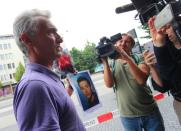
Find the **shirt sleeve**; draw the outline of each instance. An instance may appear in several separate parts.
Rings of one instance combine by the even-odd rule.
[[[181,54],[180,50],[176,49],[170,41],[166,40],[166,42],[164,46],[162,47],[154,47],[155,57],[156,55],[157,61],[157,65],[159,72],[160,70],[161,77],[165,79],[166,80],[170,80],[170,79],[174,80],[175,78],[179,77],[178,72],[180,72],[181,68],[181,64],[179,63],[177,62],[179,62],[181,58]]]
[[[15,109],[16,107],[16,116],[18,124],[19,127],[21,131],[61,131],[60,128],[58,116],[56,109],[56,103],[51,92],[48,87],[48,85],[41,81],[29,81],[28,83],[24,84],[24,85],[18,93],[18,97],[16,99],[17,103]]]

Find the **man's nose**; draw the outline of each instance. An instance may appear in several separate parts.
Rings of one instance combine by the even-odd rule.
[[[63,41],[63,39],[58,33],[56,37],[57,43],[62,43]]]
[[[125,46],[126,44],[126,42],[124,41],[122,41],[121,46]]]

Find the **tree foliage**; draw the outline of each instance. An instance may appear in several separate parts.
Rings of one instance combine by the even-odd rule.
[[[25,70],[25,68],[22,64],[21,61],[16,69],[15,76],[14,77],[17,82],[19,82]]]
[[[93,43],[89,42],[87,42],[84,49],[82,50],[80,50],[74,47],[70,52],[71,55],[73,59],[75,68],[79,71],[85,70],[89,70],[91,73],[94,72],[94,69],[97,64],[96,57],[96,52],[95,47],[97,46]]]
[[[3,86],[2,82],[0,80],[0,88],[4,87]]]
[[[141,25],[137,28],[139,28],[144,30],[146,35],[142,37],[139,38],[143,38],[150,39],[151,38],[149,26],[148,28],[148,25]]]

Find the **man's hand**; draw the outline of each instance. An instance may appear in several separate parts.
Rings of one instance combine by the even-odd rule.
[[[150,69],[154,67],[156,63],[156,58],[153,52],[148,52],[150,51],[146,50],[143,52],[143,56],[145,64],[147,64],[150,68]]]
[[[120,55],[119,59],[120,59],[124,60],[128,62],[132,61],[132,59],[121,47],[117,46],[116,47],[117,52],[118,51]]]
[[[65,80],[67,84],[66,90],[70,97],[72,95],[74,90],[73,89],[68,78],[65,79]]]
[[[108,63],[107,57],[103,57],[105,58],[101,58],[102,63],[103,65],[107,65]]]

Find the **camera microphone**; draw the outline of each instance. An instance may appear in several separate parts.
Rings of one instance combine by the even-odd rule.
[[[133,3],[129,3],[131,4],[127,4],[116,8],[115,11],[117,14],[126,12],[130,11],[135,10],[135,5],[134,7]]]

